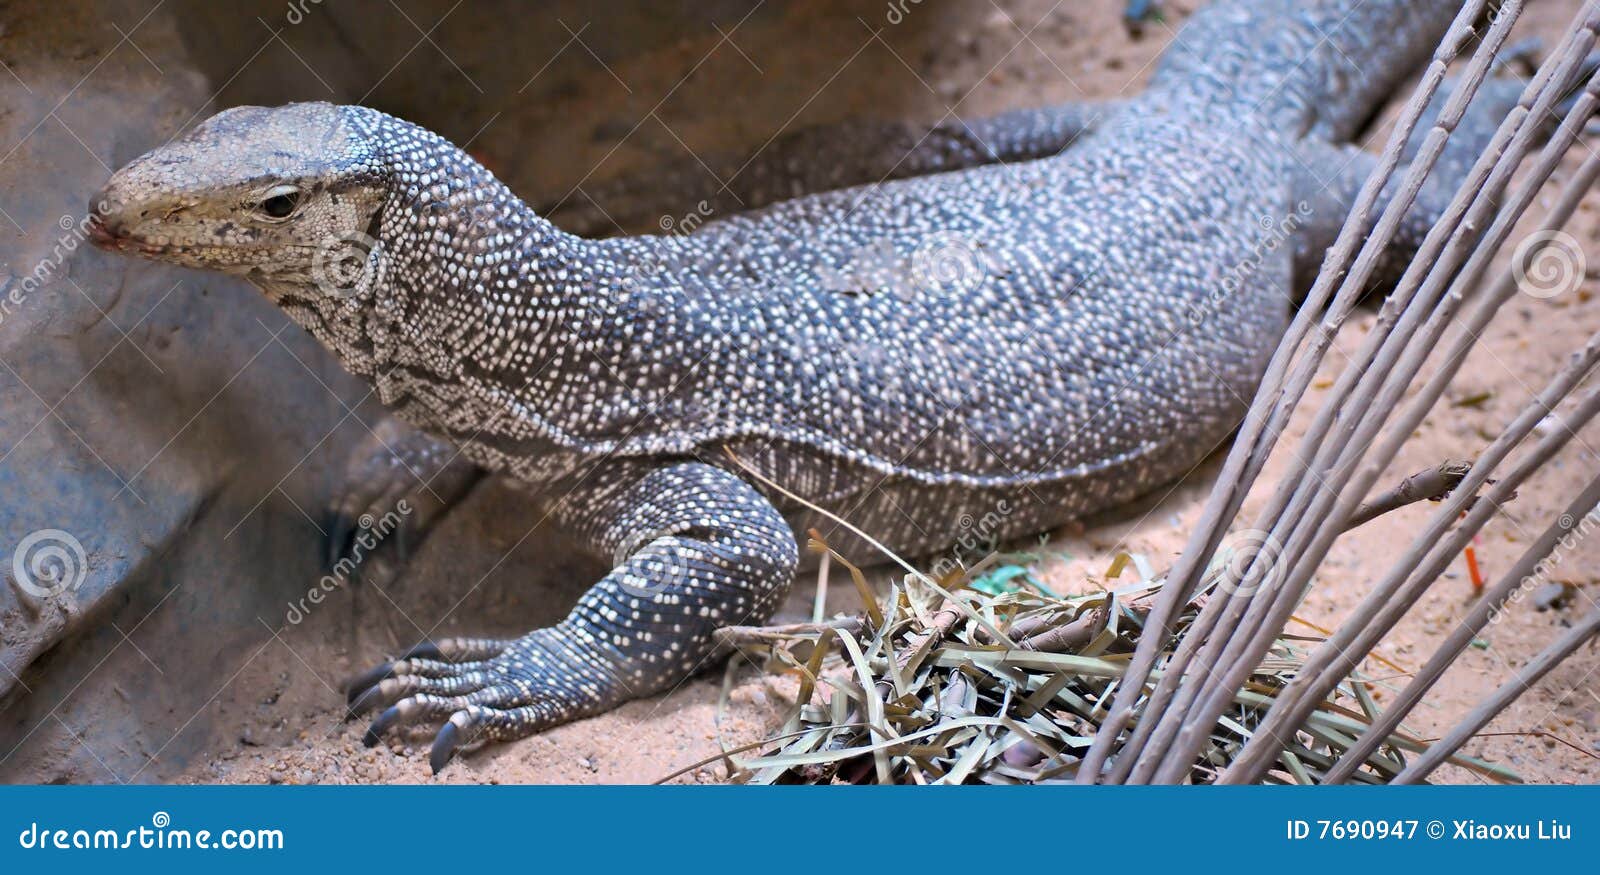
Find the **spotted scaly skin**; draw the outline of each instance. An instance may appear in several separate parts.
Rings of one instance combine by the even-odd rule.
[[[615,564],[559,625],[510,642],[458,639],[427,644],[357,681],[356,708],[387,706],[368,731],[369,744],[394,725],[443,721],[431,758],[436,770],[472,738],[511,739],[671,687],[712,657],[714,628],[763,620],[775,609],[798,567],[796,534],[820,525],[846,554],[868,555],[863,545],[796,501],[749,476],[729,454],[906,555],[934,555],[977,530],[986,542],[1039,531],[1137,497],[1188,472],[1236,427],[1289,315],[1300,263],[1341,224],[1353,187],[1342,175],[1367,169],[1344,144],[1400,79],[1427,55],[1455,13],[1455,3],[1406,0],[1262,0],[1219,3],[1194,17],[1143,96],[1096,112],[1024,113],[1013,137],[991,124],[994,149],[936,137],[909,166],[939,173],[782,201],[675,235],[582,239],[541,218],[473,159],[434,133],[366,107],[319,104],[232,108],[117,172],[93,204],[96,240],[109,249],[248,277],[406,420],[531,491],[551,518]],[[1328,205],[1305,214],[1308,163],[1327,175],[1308,185]],[[1058,156],[1040,144],[1051,133],[1074,144]]]

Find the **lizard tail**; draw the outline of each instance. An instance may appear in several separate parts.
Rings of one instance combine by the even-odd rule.
[[[1270,129],[1338,143],[1351,141],[1392,93],[1428,59],[1464,6],[1462,0],[1219,0],[1195,15],[1175,38],[1177,48],[1167,51],[1153,81],[1150,94],[1169,97],[1173,106],[1200,106],[1234,119],[1256,118]]]

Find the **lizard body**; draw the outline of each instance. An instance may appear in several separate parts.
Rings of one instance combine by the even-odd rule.
[[[401,722],[445,720],[433,752],[436,769],[469,737],[512,738],[669,687],[707,660],[715,627],[761,620],[775,608],[799,564],[795,535],[824,522],[804,505],[748,479],[725,448],[793,493],[838,514],[906,556],[941,551],[980,517],[989,539],[1035,532],[1129,500],[1187,473],[1237,425],[1292,309],[1295,289],[1337,229],[1368,162],[1346,144],[1398,82],[1425,58],[1456,14],[1456,3],[1395,0],[1224,0],[1194,16],[1145,93],[1085,122],[1077,112],[1029,112],[994,149],[938,137],[907,179],[798,197],[709,221],[691,233],[588,239],[567,233],[533,211],[472,158],[431,132],[366,107],[316,104],[231,109],[116,173],[94,207],[96,240],[112,249],[246,276],[375,388],[400,416],[530,490],[553,518],[615,563],[561,624],[509,642],[455,640],[426,646],[370,674],[357,686],[361,706],[386,705],[368,740]],[[1413,246],[1430,220],[1423,209],[1400,240]],[[862,543],[840,534],[845,553],[866,556]],[[1056,156],[1040,139],[1073,144]]]

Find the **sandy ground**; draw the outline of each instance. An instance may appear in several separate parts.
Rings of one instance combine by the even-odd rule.
[[[597,569],[576,562],[564,586],[529,588],[517,570],[548,566],[561,551],[527,544],[514,495],[492,485],[470,500],[507,506],[486,545],[453,542],[450,520],[428,543],[406,577],[385,590],[358,589],[268,642],[212,703],[215,732],[181,778],[197,782],[645,782],[763,735],[782,721],[793,687],[744,665],[735,669],[726,702],[720,704],[721,672],[691,680],[673,692],[525,740],[468,754],[436,778],[426,769],[424,737],[363,749],[359,725],[343,724],[336,680],[417,637],[400,618],[446,608],[450,618],[435,634],[512,634],[559,616]],[[968,117],[1031,104],[1136,91],[1172,30],[1158,23],[1139,40],[1123,32],[1112,0],[1066,4],[1013,0],[964,22],[953,44],[947,27],[883,28],[879,36],[820,14],[740,37],[740,49],[770,68],[760,83],[763,110],[712,116],[663,103],[661,118],[690,144],[761,142],[785,124],[871,114],[875,95],[908,88],[921,116],[936,119],[948,108]],[[1564,358],[1600,326],[1593,279],[1578,291],[1549,300],[1518,298],[1501,313],[1441,406],[1414,436],[1385,482],[1448,458],[1472,458]],[[1532,782],[1591,782],[1600,771],[1600,702],[1593,679],[1600,657],[1591,647],[1561,666],[1468,746],[1469,752],[1510,766]],[[1540,612],[1524,599],[1467,652],[1408,726],[1424,737],[1435,735],[1525,662],[1593,601],[1600,544],[1584,542],[1564,558],[1555,576],[1579,588],[1571,606]],[[1116,551],[1143,553],[1158,569],[1172,562],[1215,476],[1215,458],[1168,492],[1127,513],[1055,534],[1044,548],[1043,580],[1065,591],[1095,587]],[[1418,505],[1344,537],[1318,576],[1299,617],[1322,627],[1335,626],[1423,524],[1432,508]],[[1487,575],[1500,574],[1583,481],[1600,471],[1600,433],[1590,429],[1485,530],[1476,549]],[[1386,658],[1407,669],[1419,666],[1467,608],[1474,593],[1459,562],[1380,648]],[[656,88],[662,94],[719,38],[712,33],[666,57],[640,57],[615,70],[628,82],[651,81],[650,70],[674,70]],[[527,172],[547,187],[577,181],[607,149],[579,137],[558,164]],[[485,576],[451,591],[425,583],[429,574],[457,563],[465,549],[494,554]],[[726,45],[681,84],[687,93],[715,91],[720,75],[745,62]],[[1563,0],[1534,6],[1522,32],[1552,35],[1579,4]],[[1344,329],[1329,363],[1329,376],[1344,362],[1373,318],[1366,312]],[[595,178],[651,160],[651,150],[630,146],[607,156]],[[1600,229],[1593,203],[1585,205],[1572,230],[1592,253]],[[814,587],[801,580],[784,613],[789,620],[808,615]],[[569,107],[555,106],[525,114],[528,137],[537,139],[539,118],[555,119]],[[604,84],[598,75],[575,86],[574,103],[594,98]],[[708,765],[678,780],[719,781],[721,767]],[[1310,417],[1301,411],[1284,446],[1292,449]],[[486,137],[484,160],[515,165]],[[1289,456],[1281,451],[1264,480],[1269,486]],[[851,610],[835,586],[829,609]],[[1440,774],[1448,780],[1480,780],[1460,770]],[[1173,3],[1174,24],[1195,4]],[[815,35],[796,41],[793,30],[811,25]],[[932,9],[909,3],[910,15],[935,15]],[[735,109],[746,108],[743,92],[727,96]],[[1370,674],[1393,675],[1392,669],[1369,663]],[[1263,501],[1257,494],[1247,507],[1246,519]]]

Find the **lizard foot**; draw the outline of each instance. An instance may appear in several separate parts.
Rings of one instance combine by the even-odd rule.
[[[513,641],[486,639],[448,639],[414,648],[396,661],[382,664],[347,683],[351,718],[383,707],[364,734],[363,743],[372,748],[390,730],[404,727],[439,724],[430,752],[430,766],[436,775],[463,746],[479,741],[512,741],[577,718],[597,713],[631,696],[592,645],[559,626],[540,630]]]
[[[326,561],[331,571],[381,582],[392,579],[443,514],[463,497],[482,475],[482,470],[460,457],[454,447],[416,431],[391,417],[379,422],[348,460],[345,492],[330,511]]]

